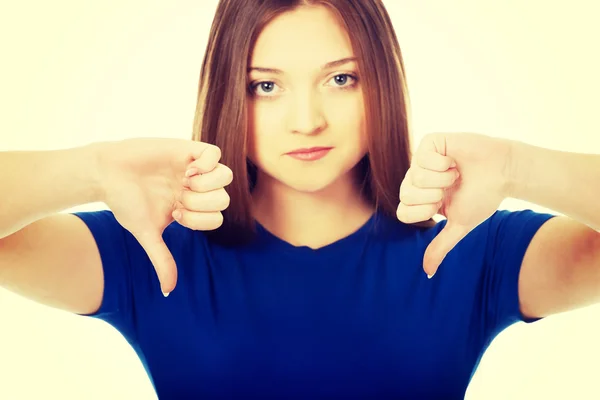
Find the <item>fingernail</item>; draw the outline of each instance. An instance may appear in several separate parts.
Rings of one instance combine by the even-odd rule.
[[[169,296],[169,293],[162,292],[162,293],[165,298]]]
[[[172,215],[175,220],[179,220],[181,217],[181,212],[178,210],[177,210],[173,212]]]
[[[452,168],[456,167],[456,162],[454,161],[453,160],[450,166]]]
[[[191,168],[187,170],[185,174],[186,177],[189,177],[197,173],[199,171],[195,168]]]

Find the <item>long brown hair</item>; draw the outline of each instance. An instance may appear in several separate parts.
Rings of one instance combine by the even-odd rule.
[[[256,178],[255,168],[247,159],[248,127],[247,100],[248,86],[247,69],[253,47],[262,29],[275,17],[282,13],[304,5],[325,5],[336,14],[347,30],[356,57],[365,101],[365,118],[368,137],[368,154],[357,166],[363,185],[363,194],[379,212],[395,218],[400,185],[410,165],[411,154],[408,113],[408,94],[401,50],[389,16],[381,0],[220,0],[214,18],[201,70],[197,104],[193,129],[193,139],[216,145],[222,150],[221,162],[233,170],[234,180],[227,190],[231,199],[229,207],[223,213],[223,226],[206,234],[224,244],[241,244],[253,235],[255,223],[251,210],[251,193]],[[433,221],[429,220],[419,226],[431,226]]]

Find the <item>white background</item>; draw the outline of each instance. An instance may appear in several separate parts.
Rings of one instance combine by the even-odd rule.
[[[190,138],[200,66],[217,1],[193,0],[152,1],[146,0],[92,0],[14,1],[1,0],[0,7],[0,150],[40,150],[70,147],[96,141],[142,136]],[[433,131],[473,131],[510,138],[565,151],[600,153],[600,126],[598,115],[600,80],[598,5],[596,1],[513,0],[500,2],[489,0],[387,0],[386,5],[394,23],[404,55],[411,95],[415,145],[423,134]],[[139,360],[120,334],[106,323],[43,307],[0,289],[0,399],[156,399]],[[596,306],[552,317],[532,325],[516,324],[500,335],[487,352],[468,390],[467,399],[600,399],[600,307]],[[501,208],[546,210],[531,204],[508,200]],[[32,170],[23,185],[35,186],[36,177],[44,172]],[[83,208],[92,210],[103,205],[92,204]]]

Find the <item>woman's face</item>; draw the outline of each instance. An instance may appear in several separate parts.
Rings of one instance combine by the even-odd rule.
[[[299,191],[315,192],[325,188],[336,181],[353,179],[349,173],[366,153],[367,145],[364,124],[364,104],[356,62],[352,60],[354,55],[347,32],[330,11],[324,7],[302,7],[283,14],[269,23],[259,36],[251,57],[249,74],[250,90],[249,100],[250,134],[249,158],[258,168],[258,185],[278,182]],[[316,147],[330,149],[319,152],[302,155],[289,154],[297,150]]]

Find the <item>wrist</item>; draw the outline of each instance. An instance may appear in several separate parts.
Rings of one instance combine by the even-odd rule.
[[[89,202],[104,202],[106,197],[106,178],[105,178],[107,170],[106,166],[107,156],[110,151],[110,142],[96,142],[83,147],[81,149],[83,157],[83,163],[80,165],[85,165],[84,174],[84,178],[86,182],[87,193]]]
[[[529,174],[531,170],[532,155],[527,153],[527,148],[531,146],[524,143],[516,141],[508,141],[509,150],[504,172],[504,189],[506,198],[510,198],[521,199],[523,193],[529,179]]]

